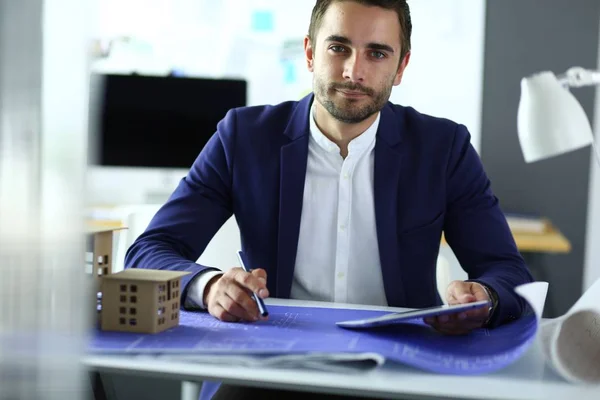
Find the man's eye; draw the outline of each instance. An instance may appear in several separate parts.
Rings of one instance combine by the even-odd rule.
[[[335,52],[341,52],[345,51],[345,48],[341,46],[337,45],[333,45],[335,46],[331,46],[330,49]]]
[[[379,51],[374,51],[372,52],[371,53],[372,57],[376,58],[377,59],[381,59],[385,58],[386,54]]]

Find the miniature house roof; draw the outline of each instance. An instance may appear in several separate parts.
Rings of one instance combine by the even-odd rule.
[[[114,274],[104,276],[103,279],[108,280],[142,281],[155,282],[165,282],[170,280],[179,278],[188,274],[190,272],[173,271],[157,270],[149,269],[129,268]]]

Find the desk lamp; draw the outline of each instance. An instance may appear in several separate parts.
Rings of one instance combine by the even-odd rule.
[[[594,141],[592,129],[584,110],[569,90],[570,87],[578,87],[600,85],[600,71],[587,70],[579,67],[569,68],[562,76],[557,77],[552,73],[546,71],[521,79],[521,96],[518,110],[517,127],[521,148],[526,162],[530,163],[582,148],[592,144],[596,161],[600,164],[600,155]],[[574,317],[581,321],[581,315],[571,314],[567,319],[555,319],[553,323],[541,326],[548,338],[553,337],[554,342],[550,344],[552,348],[548,354],[552,365],[560,365],[559,373],[570,381],[597,383],[600,376],[596,371],[593,379],[588,366],[597,365],[593,358],[600,346],[592,343],[599,335],[592,339],[593,319],[573,324]],[[558,343],[565,343],[568,340],[572,349],[566,352],[557,350]],[[575,342],[589,336],[590,341],[583,346],[577,347]],[[578,363],[569,363],[566,358],[567,352],[570,360],[578,360]],[[589,312],[581,308],[576,312]],[[574,306],[569,310],[570,314],[575,310]]]
[[[592,129],[589,120],[580,104],[568,89],[570,87],[579,87],[595,85],[600,85],[600,71],[593,71],[574,66],[561,76],[557,77],[551,72],[546,71],[521,79],[521,96],[518,110],[517,127],[521,148],[526,162],[530,163],[585,147],[592,144],[596,158],[600,166],[600,155],[597,148],[594,144]]]

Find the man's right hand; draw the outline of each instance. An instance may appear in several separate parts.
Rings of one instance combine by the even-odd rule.
[[[217,276],[210,281],[205,288],[204,297],[204,302],[207,306],[209,313],[220,320],[229,322],[250,321],[256,321],[262,318],[259,314],[258,306],[252,297],[252,293],[255,293],[263,299],[268,297],[269,293],[266,284],[267,273],[262,269],[255,269],[250,273],[246,272],[241,268],[232,268],[222,275]]]

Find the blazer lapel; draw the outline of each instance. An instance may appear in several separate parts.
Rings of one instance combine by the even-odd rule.
[[[276,296],[282,298],[289,298],[293,279],[299,234],[305,181],[307,166],[309,130],[309,115],[313,96],[309,95],[299,102],[292,115],[289,123],[284,133],[292,141],[281,148],[280,157],[280,193],[278,239],[278,246],[276,286]]]
[[[398,117],[389,105],[382,109],[375,148],[374,167],[374,195],[377,235],[384,286],[388,304],[392,306],[402,306],[406,299],[399,267],[399,255],[397,249],[397,228],[399,202],[398,187],[400,180],[402,158],[400,148],[402,128]]]

